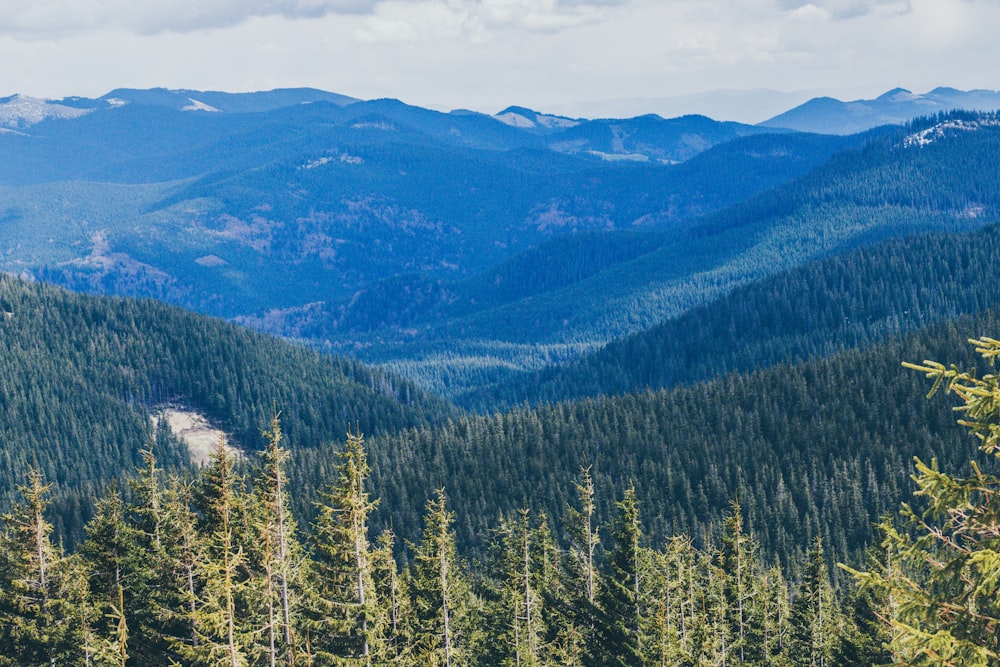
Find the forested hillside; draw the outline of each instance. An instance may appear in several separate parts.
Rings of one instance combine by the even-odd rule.
[[[566,231],[667,224],[718,208],[804,173],[856,139],[792,134],[700,118],[570,121],[583,132],[563,141],[554,134],[515,127],[482,113],[439,113],[393,100],[318,100],[314,90],[220,99],[220,113],[182,111],[196,91],[121,91],[110,99],[73,102],[90,110],[74,118],[53,117],[0,135],[0,241],[8,244],[0,269],[27,272],[85,291],[155,297],[226,318],[344,298],[374,282],[401,273],[418,272],[449,280],[463,278]],[[720,143],[746,135],[742,146],[692,168],[663,163],[689,159]]]
[[[188,407],[205,414],[244,448],[255,449],[263,445],[259,431],[277,405],[283,410],[287,432],[299,447],[315,446],[342,435],[350,425],[370,433],[390,432],[442,420],[454,411],[446,402],[422,393],[410,384],[354,362],[327,356],[214,319],[193,314],[152,301],[89,297],[4,276],[0,278],[0,417],[0,503],[7,506],[29,466],[38,469],[55,488],[53,520],[69,545],[81,538],[82,518],[89,516],[93,495],[105,484],[140,464],[139,450],[151,436],[150,413],[153,407],[168,403]],[[187,465],[188,457],[177,443],[163,438],[162,464],[174,467]]]
[[[580,466],[591,466],[600,498],[615,498],[631,482],[642,501],[647,531],[654,543],[669,534],[689,534],[700,545],[719,524],[734,498],[740,502],[748,528],[770,560],[799,564],[812,540],[819,536],[835,558],[855,558],[872,542],[877,519],[911,493],[911,459],[938,457],[943,465],[958,470],[972,457],[949,406],[941,400],[923,401],[927,389],[920,376],[902,368],[901,361],[945,357],[967,367],[975,364],[974,358],[957,356],[967,338],[1000,330],[1000,310],[991,310],[979,315],[950,321],[893,341],[795,365],[784,364],[749,374],[731,374],[689,387],[517,409],[488,416],[463,416],[438,427],[406,431],[372,441],[372,487],[389,509],[373,519],[378,526],[392,525],[399,536],[416,539],[422,502],[431,489],[444,484],[455,504],[459,545],[482,544],[495,513],[526,507],[558,517],[563,513]],[[337,456],[333,448],[294,451],[288,470],[296,488],[314,489]],[[302,515],[308,515],[312,495],[294,500]],[[606,521],[612,507],[599,503],[598,515]]]
[[[372,340],[396,340],[396,347],[361,346],[358,354],[367,361],[385,363],[438,392],[454,396],[478,387],[502,381],[521,367],[534,371],[543,367],[532,360],[545,354],[545,346],[575,344],[582,349],[649,328],[721,297],[733,289],[812,261],[892,238],[934,231],[954,232],[975,230],[997,220],[1000,213],[1000,129],[991,115],[957,114],[923,120],[895,133],[876,137],[859,149],[844,151],[806,176],[673,230],[655,250],[523,297],[449,317],[446,310],[430,311],[445,314],[422,325],[412,321],[395,331],[387,326],[368,336]],[[533,282],[549,286],[543,263]],[[455,352],[438,353],[445,341],[451,341]],[[503,346],[519,347],[518,353],[504,357]],[[323,337],[337,343],[336,331]],[[575,255],[585,265],[587,254]],[[351,334],[349,346],[361,335]],[[408,302],[401,294],[394,303]]]
[[[288,456],[278,415],[264,432],[267,444],[260,464],[247,471],[220,443],[208,467],[192,481],[164,475],[152,447],[146,449],[127,502],[115,487],[102,496],[77,554],[58,547],[46,518],[49,489],[38,470],[28,472],[15,508],[0,519],[0,663],[33,666],[63,663],[105,665],[330,665],[354,662],[371,665],[571,665],[575,666],[701,664],[873,666],[893,664],[992,665],[998,640],[993,623],[997,602],[994,498],[1000,479],[973,466],[972,474],[948,474],[937,462],[919,463],[914,478],[933,507],[922,515],[903,505],[903,521],[883,521],[884,546],[869,549],[859,569],[844,567],[861,587],[844,585],[831,576],[825,539],[816,534],[794,583],[759,549],[755,531],[745,522],[741,501],[732,501],[722,523],[698,545],[684,529],[665,538],[646,534],[647,509],[633,482],[616,495],[609,521],[598,521],[599,494],[588,466],[579,468],[558,520],[562,535],[554,534],[551,516],[526,508],[500,512],[489,539],[480,537],[481,560],[471,568],[456,542],[455,498],[438,486],[422,511],[420,538],[408,544],[400,567],[398,538],[391,526],[377,533],[370,519],[382,499],[370,495],[368,458],[362,437],[352,433],[326,473],[325,487],[308,534],[295,524],[289,501],[300,493],[285,478]],[[984,459],[997,456],[1000,391],[996,374],[981,378],[934,361],[912,366],[958,394]],[[1000,341],[987,338],[971,341],[987,360],[1000,356]],[[813,479],[826,504],[847,500]],[[848,465],[844,475],[871,494],[873,478],[857,479]],[[974,451],[966,434],[963,453]],[[939,607],[960,613],[927,613]],[[790,491],[779,482],[778,499]]]
[[[151,294],[293,337],[324,352],[153,300],[76,294],[53,285],[0,275],[0,664],[185,665],[329,664],[478,665],[878,665],[940,651],[953,665],[996,665],[996,455],[1000,450],[1000,375],[958,371],[1000,358],[1000,196],[1000,116],[957,112],[854,138],[777,134],[745,136],[704,151],[686,127],[714,141],[755,132],[702,119],[612,121],[512,127],[539,114],[514,107],[509,118],[430,112],[394,101],[317,103],[202,120],[176,110],[177,93],[147,90],[154,107],[127,104],[0,135],[0,153],[32,155],[35,176],[0,189],[0,238],[8,268],[92,291]],[[164,407],[198,414],[227,434],[203,469],[157,416]],[[57,158],[71,121],[108,141],[62,165]],[[239,108],[279,101],[294,91],[265,98],[217,98]],[[921,613],[920,603],[949,599],[944,613]],[[143,167],[141,141],[163,160]],[[972,630],[951,636],[956,616]],[[167,132],[142,124],[157,117]]]
[[[1000,228],[994,227],[966,234],[931,234],[893,240],[823,260],[741,287],[713,302],[650,329],[608,344],[603,349],[567,364],[517,376],[506,382],[457,397],[461,404],[487,411],[523,402],[556,401],[692,383],[728,373],[827,356],[839,350],[860,347],[965,314],[974,314],[1000,304]]]

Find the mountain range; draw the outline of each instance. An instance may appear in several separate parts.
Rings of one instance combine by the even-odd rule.
[[[892,89],[873,99],[860,99],[846,102],[829,97],[817,97],[760,123],[764,127],[793,129],[798,131],[843,134],[852,134],[883,125],[902,125],[914,119],[955,110],[994,111],[1000,109],[1000,91],[988,90],[963,91],[947,87],[938,87],[926,93],[914,93],[903,88]]]
[[[810,116],[816,100],[756,127],[695,116],[588,120],[548,114],[514,105],[492,116],[463,110],[441,113],[390,100],[364,101],[308,88],[239,94],[184,90],[116,90],[96,99],[35,100],[17,96],[0,101],[0,118],[8,130],[0,135],[0,269],[93,293],[148,296],[390,367],[452,397],[584,355],[617,338],[635,334],[767,275],[883,238],[934,230],[971,230],[996,219],[993,174],[974,160],[989,162],[996,131],[986,116],[970,120],[964,129],[933,118],[906,129],[888,127],[842,136],[844,118],[879,120],[895,108],[893,122],[920,109],[936,112],[950,104],[989,105],[992,92],[939,89],[920,97],[896,89],[872,102],[850,104],[812,121],[824,134],[779,128]]]
[[[945,403],[922,404],[920,378],[902,373],[898,361],[945,357],[958,341],[995,332],[1000,172],[1000,121],[995,113],[944,109],[992,105],[990,92],[937,90],[919,97],[897,90],[862,104],[814,101],[760,125],[716,121],[704,116],[587,119],[511,106],[493,115],[458,110],[446,114],[391,100],[358,100],[309,88],[247,94],[119,89],[97,99],[37,100],[16,96],[0,102],[0,270],[9,275],[0,279],[0,408],[3,412],[0,504],[10,505],[16,484],[33,462],[54,482],[57,531],[70,543],[78,540],[96,490],[136,466],[144,440],[156,439],[164,464],[177,472],[189,464],[176,436],[151,427],[150,414],[168,404],[190,410],[231,436],[251,462],[264,423],[279,410],[294,450],[288,467],[298,516],[307,520],[322,486],[340,460],[335,442],[350,428],[370,435],[373,486],[394,510],[375,519],[416,540],[424,499],[443,483],[460,509],[459,536],[465,545],[481,541],[496,513],[531,506],[555,518],[565,508],[579,467],[590,465],[606,499],[632,479],[647,504],[650,535],[712,534],[736,496],[768,556],[794,566],[813,537],[822,537],[837,557],[857,557],[872,540],[871,522],[907,495],[913,453],[956,464],[968,457],[956,436],[945,435],[953,419]]]

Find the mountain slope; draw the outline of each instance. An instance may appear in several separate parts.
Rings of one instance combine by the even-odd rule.
[[[39,468],[56,487],[56,520],[65,537],[75,538],[80,525],[80,494],[133,470],[140,461],[138,452],[151,436],[150,413],[158,405],[169,403],[200,411],[247,449],[261,446],[260,430],[277,406],[292,447],[311,447],[341,437],[350,426],[374,433],[422,425],[449,417],[454,411],[447,403],[416,390],[411,384],[353,362],[325,356],[237,326],[153,302],[80,296],[55,288],[0,276],[0,437],[0,502],[6,506],[29,465]],[[186,457],[176,444],[167,443],[160,457],[166,465],[182,465]]]
[[[575,496],[573,484],[581,466],[590,466],[601,498],[618,497],[632,483],[642,503],[644,532],[653,544],[670,534],[689,534],[700,543],[738,499],[750,532],[770,557],[798,561],[809,543],[821,535],[826,552],[834,559],[858,558],[875,537],[874,523],[911,496],[912,457],[938,458],[943,469],[960,469],[976,454],[976,444],[955,424],[954,401],[943,395],[926,402],[926,378],[899,366],[902,360],[936,359],[971,367],[977,363],[965,339],[1000,332],[1000,310],[942,323],[906,338],[797,365],[786,364],[744,375],[733,374],[689,387],[554,404],[485,416],[464,416],[437,428],[410,430],[371,442],[372,490],[393,513],[377,517],[379,525],[391,525],[398,536],[415,539],[419,534],[423,500],[443,485],[457,514],[456,529],[464,544],[482,543],[493,516],[525,507],[546,514],[554,528]],[[333,449],[298,451],[290,472],[297,489],[311,489],[322,480],[317,472],[334,459]],[[609,502],[597,510],[605,518],[614,511]],[[307,511],[310,496],[297,497],[303,511]]]
[[[342,106],[358,102],[356,98],[311,88],[291,88],[245,93],[234,93],[214,91],[180,90],[156,88],[147,90],[129,89],[115,89],[102,96],[99,101],[114,106],[125,104],[133,104],[147,106],[160,106],[181,111],[198,111],[232,113],[245,113],[269,111],[286,107],[322,101]]]
[[[965,314],[973,314],[1000,305],[1000,295],[994,287],[1000,282],[1000,227],[993,226],[981,231],[959,235],[937,234],[898,239],[820,261],[741,287],[713,302],[650,329],[613,342],[598,351],[563,366],[518,375],[503,383],[459,398],[461,403],[484,410],[527,402],[570,400],[577,397],[615,394],[705,380],[725,374],[828,355],[842,349],[860,347]]]
[[[26,271],[72,288],[160,298],[208,313],[230,317],[349,298],[375,282],[404,273],[424,273],[433,279],[452,281],[478,273],[550,238],[578,230],[667,226],[725,205],[802,173],[842,144],[835,140],[781,135],[749,137],[706,158],[672,167],[652,163],[610,162],[583,154],[568,155],[546,149],[541,138],[482,115],[439,114],[388,99],[340,106],[318,101],[263,113],[196,114],[133,104],[93,112],[73,121],[47,121],[32,127],[35,135],[0,141],[0,180],[11,184],[0,191],[0,212],[13,223],[0,231],[7,243],[0,269]]]
[[[345,298],[282,313],[269,313],[266,317],[243,319],[278,333],[298,337],[321,338],[370,333],[381,337],[392,336],[394,330],[438,325],[446,321],[485,312],[527,298],[572,285],[620,263],[648,253],[671,240],[673,224],[658,232],[653,220],[647,219],[633,229],[611,233],[596,230],[557,234],[533,248],[462,280],[446,280],[447,275],[408,273],[383,280]],[[573,186],[571,178],[550,177],[553,195],[562,188],[573,189],[576,207],[589,198],[598,199],[602,191],[634,194],[635,204],[625,200],[607,202],[613,214],[627,220],[650,210],[647,218],[664,215],[683,220],[699,210],[714,209],[723,204],[810,170],[838,150],[861,143],[862,138],[832,139],[815,135],[776,135],[746,138],[716,147],[681,165],[665,170],[636,169],[589,172],[590,180]],[[586,221],[567,216],[565,224],[586,228]],[[553,224],[558,217],[547,211],[543,219]],[[474,238],[477,230],[462,230],[463,237]],[[512,192],[506,199],[515,201],[520,195]]]
[[[719,212],[675,227],[655,250],[618,263],[572,283],[458,317],[431,322],[397,333],[381,330],[373,340],[400,340],[400,349],[379,345],[360,349],[365,360],[386,363],[437,390],[456,395],[480,385],[500,382],[517,368],[517,359],[493,358],[497,343],[522,346],[563,345],[591,346],[640,331],[721,297],[734,288],[803,264],[891,238],[932,231],[970,231],[1000,219],[1000,130],[993,115],[956,115],[877,137],[861,149],[840,153],[822,167],[801,178]],[[439,341],[463,340],[462,354],[421,354],[439,348]],[[461,366],[477,369],[467,376],[454,370]],[[538,370],[540,365],[524,363],[522,369]],[[470,343],[480,341],[479,353]],[[935,140],[922,143],[925,134]]]

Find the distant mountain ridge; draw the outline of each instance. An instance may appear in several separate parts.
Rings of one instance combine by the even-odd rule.
[[[77,118],[93,111],[133,104],[183,111],[238,113],[266,112],[291,106],[316,102],[326,102],[341,106],[360,101],[355,98],[311,88],[293,88],[247,93],[233,93],[214,91],[178,90],[158,88],[144,90],[123,88],[113,90],[99,98],[71,97],[60,99],[43,99],[17,94],[0,99],[0,127],[15,128],[26,128],[46,120]]]
[[[128,89],[116,89],[102,96],[100,100],[112,105],[126,103],[160,106],[177,110],[188,111],[200,110],[233,113],[264,112],[291,106],[316,102],[328,102],[342,107],[360,101],[356,98],[312,88],[288,88],[257,92],[237,93],[176,89],[155,88],[150,90]]]
[[[799,131],[833,134],[852,134],[883,125],[901,125],[916,118],[954,110],[993,111],[1000,109],[1000,91],[988,90],[963,91],[946,87],[940,87],[919,95],[903,88],[894,88],[874,99],[866,100],[843,101],[829,97],[814,98],[794,108],[760,123],[760,127],[783,128]]]
[[[735,154],[736,163],[705,169],[669,167],[734,138],[788,133],[695,117],[668,120],[657,117],[568,123],[550,122],[545,132],[517,127],[480,113],[442,113],[387,99],[338,104],[307,90],[274,91],[246,96],[157,89],[146,91],[115,90],[99,101],[71,100],[74,118],[48,117],[0,137],[0,242],[5,243],[0,270],[31,273],[82,290],[152,296],[228,318],[346,296],[399,273],[427,272],[451,280],[475,274],[551,237],[579,230],[658,227],[704,213],[799,174],[828,152],[805,143]],[[519,107],[511,112],[540,124],[540,115]],[[265,111],[240,111],[289,104]],[[740,179],[722,175],[738,170]]]
[[[63,119],[76,118],[87,113],[92,109],[16,94],[11,96],[0,99],[0,128],[16,129],[25,128],[50,118]]]

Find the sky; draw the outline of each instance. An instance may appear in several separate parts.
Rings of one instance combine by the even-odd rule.
[[[875,95],[897,86],[921,93],[938,86],[1000,89],[999,0],[156,0],[4,0],[0,5],[0,95],[19,93],[38,97],[99,96],[118,87],[242,91],[308,86],[365,99],[394,97],[411,104],[443,110],[465,108],[494,113],[512,104],[557,113],[622,109],[638,112],[701,106],[752,121],[820,94],[851,100]]]

